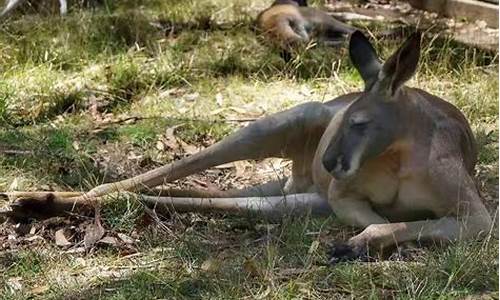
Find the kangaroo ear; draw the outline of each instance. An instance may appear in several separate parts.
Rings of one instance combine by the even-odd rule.
[[[416,32],[410,36],[396,52],[383,64],[380,81],[384,83],[380,87],[389,90],[390,95],[394,95],[398,88],[400,87],[413,76],[417,68],[420,55],[420,45],[421,37],[420,33]]]
[[[378,58],[377,54],[375,50],[367,38],[359,31],[355,31],[351,36],[349,44],[349,52],[350,58],[353,64],[357,70],[360,74],[365,83],[365,91],[369,90],[377,80],[379,72],[381,69],[381,64]]]

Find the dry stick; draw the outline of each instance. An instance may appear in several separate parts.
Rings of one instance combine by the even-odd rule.
[[[135,116],[131,116],[129,117],[119,118],[115,120],[107,121],[97,124],[98,125],[93,128],[93,131],[98,131],[103,130],[111,126],[116,125],[127,122],[135,123],[135,122],[148,119],[153,119],[157,117],[145,117]]]
[[[30,150],[23,150],[5,149],[1,149],[0,152],[1,154],[10,155],[33,155],[34,153],[34,151]]]
[[[17,7],[21,4],[27,0],[9,0],[6,5],[2,12],[0,14],[0,18],[2,18],[6,16]]]

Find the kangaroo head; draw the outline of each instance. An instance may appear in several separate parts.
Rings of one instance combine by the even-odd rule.
[[[366,37],[361,32],[357,31],[351,35],[349,50],[351,60],[365,82],[365,90],[347,109],[342,116],[337,129],[322,158],[322,162],[327,171],[338,179],[349,177],[355,174],[366,160],[376,157],[385,151],[389,146],[395,142],[401,131],[402,124],[401,109],[400,103],[406,98],[401,90],[402,85],[416,72],[420,51],[420,35],[416,33],[409,37],[391,57],[383,64],[379,61],[376,52]]]

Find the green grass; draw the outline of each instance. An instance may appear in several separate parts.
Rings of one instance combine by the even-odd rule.
[[[247,119],[257,118],[309,101],[327,101],[339,95],[361,89],[361,79],[348,60],[346,49],[316,49],[302,53],[292,63],[284,64],[277,52],[260,43],[252,29],[254,17],[269,1],[253,0],[179,1],[109,0],[102,5],[75,5],[66,18],[55,17],[50,11],[26,5],[1,26],[0,39],[0,150],[15,150],[19,153],[0,154],[0,190],[8,190],[15,181],[18,189],[86,190],[98,184],[132,176],[166,163],[183,155],[182,150],[166,152],[156,147],[167,129],[176,126],[175,136],[190,145],[208,146],[238,128]],[[272,224],[258,218],[216,215],[176,214],[163,218],[161,224],[151,221],[141,204],[132,198],[121,197],[107,201],[101,211],[105,228],[112,234],[123,233],[138,239],[132,257],[127,249],[103,246],[88,254],[66,253],[54,244],[54,231],[64,225],[51,225],[41,231],[46,242],[23,242],[14,246],[5,242],[13,230],[11,225],[0,226],[0,264],[0,299],[155,299],[239,299],[243,298],[302,299],[352,298],[357,299],[451,299],[470,298],[498,299],[498,238],[458,243],[447,247],[431,246],[412,254],[410,259],[325,266],[327,245],[331,240],[344,240],[354,232],[330,219],[286,219]],[[492,214],[498,205],[498,54],[468,47],[445,39],[424,39],[419,71],[408,85],[422,88],[447,100],[459,107],[470,121],[479,144],[478,185]],[[224,189],[253,182],[256,178],[235,178],[234,170],[213,170],[192,177],[199,182],[214,182]],[[385,58],[400,44],[401,40],[379,41],[375,45]],[[361,23],[357,25],[376,32],[385,26]],[[180,186],[199,184],[190,180],[176,182]],[[86,220],[70,220],[76,227]]]

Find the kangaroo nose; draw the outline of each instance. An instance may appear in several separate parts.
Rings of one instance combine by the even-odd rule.
[[[326,156],[323,160],[323,164],[326,170],[330,173],[337,170],[337,169],[341,168],[342,162],[342,155],[340,155],[335,158],[326,158]]]
[[[331,173],[331,171],[335,168],[336,162],[336,160],[328,158],[324,156],[322,160],[322,163],[327,172]]]
[[[323,164],[325,168],[329,173],[333,174],[337,174],[348,171],[350,166],[344,155],[340,155],[333,159],[323,159]]]

